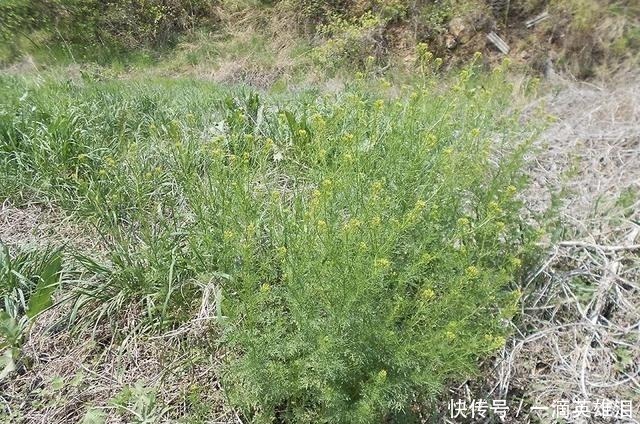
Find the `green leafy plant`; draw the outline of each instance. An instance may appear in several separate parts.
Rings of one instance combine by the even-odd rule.
[[[23,252],[12,258],[7,247],[0,243],[0,350],[3,354],[0,366],[0,380],[4,379],[8,374],[16,369],[16,363],[20,354],[20,348],[29,329],[39,314],[43,312],[53,304],[53,295],[60,283],[62,270],[62,257],[60,251],[49,249],[39,251]]]
[[[116,407],[122,415],[129,417],[133,422],[141,424],[154,423],[158,422],[167,411],[167,407],[161,408],[156,398],[155,388],[147,387],[142,382],[138,382],[133,386],[127,386],[111,401]]]
[[[355,19],[347,19],[341,16],[335,16],[325,25],[321,27],[320,32],[325,38],[323,42],[313,50],[312,54],[314,59],[325,68],[332,69],[348,63],[356,64],[364,68],[368,63],[380,56],[384,47],[384,41],[382,34],[386,22],[377,15],[369,12]]]
[[[508,332],[504,323],[516,312],[519,295],[516,286],[522,264],[532,250],[535,233],[521,216],[526,212],[517,195],[526,185],[520,162],[535,129],[524,127],[510,113],[511,89],[501,68],[486,76],[470,65],[449,81],[446,89],[428,71],[411,85],[392,91],[384,81],[355,80],[339,94],[320,94],[312,89],[288,96],[259,95],[247,89],[230,90],[195,81],[85,81],[82,86],[50,80],[33,89],[26,80],[3,85],[5,108],[12,107],[15,113],[0,115],[0,162],[3,174],[20,176],[15,187],[6,187],[7,196],[45,197],[96,228],[107,244],[107,262],[85,255],[77,256],[88,276],[73,287],[77,296],[74,317],[83,323],[116,318],[126,310],[140,311],[146,318],[136,331],[163,332],[197,319],[215,323],[225,355],[222,383],[231,402],[249,422],[369,422],[410,419],[428,407],[446,384],[472,374],[479,360],[501,347]],[[156,413],[150,396],[128,394],[119,404],[143,419]]]

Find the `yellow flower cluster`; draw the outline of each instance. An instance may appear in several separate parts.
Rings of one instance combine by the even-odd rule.
[[[435,291],[430,288],[427,288],[423,289],[420,295],[423,300],[428,302],[429,301],[433,300],[435,297]]]
[[[260,292],[262,293],[266,293],[270,292],[271,288],[271,286],[267,283],[263,283],[260,287]]]
[[[406,217],[406,221],[408,224],[416,222],[420,217],[427,204],[426,201],[422,200],[418,200],[412,209],[408,212]]]
[[[478,268],[477,267],[472,265],[472,266],[467,267],[465,271],[466,275],[470,278],[476,278],[479,274],[480,273]]]
[[[374,262],[374,268],[380,270],[384,270],[388,269],[391,265],[391,263],[388,259],[384,258],[379,258],[381,259],[376,259]]]
[[[495,201],[491,201],[488,206],[490,212],[494,214],[498,214],[502,213],[502,209],[501,209],[499,204]]]
[[[357,229],[361,227],[362,223],[360,220],[356,219],[350,219],[344,224],[343,228],[346,232],[350,232]]]
[[[497,336],[489,334],[485,334],[484,337],[485,342],[488,344],[490,350],[492,350],[500,348],[504,346],[506,342],[506,339],[502,336]]]
[[[430,133],[426,135],[424,142],[424,146],[428,149],[430,149],[434,147],[437,143],[437,138],[434,134]]]
[[[380,194],[383,189],[383,182],[379,180],[378,181],[374,181],[371,186],[371,192],[373,197],[378,197],[379,193]]]
[[[457,221],[458,226],[464,229],[468,228],[469,224],[470,224],[469,220],[465,217],[461,217],[463,218],[459,218]]]

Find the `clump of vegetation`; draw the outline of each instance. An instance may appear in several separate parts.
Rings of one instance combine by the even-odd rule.
[[[145,332],[156,333],[173,329],[209,309],[226,355],[222,383],[231,401],[247,419],[257,422],[368,422],[423,414],[445,383],[471,374],[479,360],[503,345],[507,331],[504,322],[515,313],[519,295],[515,284],[535,233],[521,218],[522,207],[517,194],[524,186],[520,163],[531,133],[504,111],[512,95],[501,68],[489,76],[477,75],[470,65],[445,90],[428,77],[394,95],[387,82],[364,75],[339,94],[319,94],[313,90],[286,97],[269,98],[247,90],[223,90],[200,81],[93,81],[88,75],[81,84],[56,80],[32,81],[2,76],[0,114],[0,171],[3,175],[0,196],[16,200],[37,199],[54,203],[84,222],[92,222],[108,241],[107,263],[86,254],[79,258],[88,276],[69,289],[76,301],[78,324],[115,319],[132,305],[146,317]]]
[[[3,64],[18,61],[25,52],[44,58],[50,57],[75,62],[97,61],[103,64],[117,62],[147,63],[161,57],[173,57],[177,63],[191,68],[200,63],[225,69],[224,80],[249,79],[264,66],[276,75],[283,68],[308,75],[308,58],[313,59],[315,71],[333,74],[351,70],[355,66],[362,70],[373,64],[382,70],[392,66],[406,70],[403,64],[410,63],[416,46],[422,43],[428,44],[435,55],[451,66],[460,66],[471,62],[476,50],[494,54],[486,62],[497,65],[500,54],[486,39],[488,32],[495,31],[510,45],[512,58],[539,71],[553,64],[578,76],[588,78],[619,68],[621,63],[629,67],[637,64],[640,47],[640,12],[634,0],[579,0],[565,1],[543,0],[467,0],[463,1],[353,0],[314,1],[289,0],[197,1],[175,0],[119,0],[111,2],[67,0],[9,0],[0,4],[0,39],[4,41],[0,54]],[[526,22],[545,12],[549,13],[534,25],[528,26]],[[273,83],[277,78],[267,75],[263,80]],[[184,46],[188,52],[181,58]]]
[[[62,257],[60,251],[49,249],[28,251],[12,256],[6,246],[0,243],[0,383],[19,367],[23,366],[24,358],[21,358],[21,347],[28,335],[29,329],[39,315],[53,304],[53,295],[58,288],[62,277]]]
[[[385,54],[382,36],[385,22],[377,16],[369,13],[351,21],[340,18],[335,18],[321,28],[320,34],[326,37],[325,41],[317,46],[312,52],[313,57],[323,69],[333,70],[343,68],[349,64],[355,65],[360,69],[365,69],[376,61],[384,58]]]
[[[12,51],[13,55],[18,55],[21,47],[29,46],[44,49],[60,46],[69,51],[75,51],[79,58],[94,58],[100,50],[112,52],[125,52],[131,49],[152,48],[162,49],[172,45],[181,36],[205,25],[211,26],[215,24],[214,2],[198,0],[194,1],[170,0],[128,0],[107,2],[92,0],[11,0],[0,4],[0,38]]]
[[[555,19],[541,27],[558,47],[557,58],[561,66],[580,78],[588,78],[618,71],[627,67],[637,66],[640,55],[640,5],[632,0],[611,0],[602,2],[593,0],[573,0],[565,2],[550,1],[549,8]]]

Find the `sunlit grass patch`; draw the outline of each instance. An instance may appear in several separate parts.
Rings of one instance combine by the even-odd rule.
[[[270,422],[276,418],[289,422],[370,422],[419,414],[448,381],[472,374],[478,361],[504,344],[505,321],[513,316],[520,295],[514,285],[536,235],[521,218],[524,209],[516,194],[527,184],[521,173],[522,156],[533,133],[506,112],[512,92],[501,71],[479,76],[470,66],[446,90],[430,79],[396,90],[381,82],[354,81],[340,94],[322,95],[312,90],[280,97],[188,81],[86,81],[82,84],[2,78],[0,113],[0,170],[6,178],[0,188],[2,197],[52,202],[98,228],[109,248],[108,261],[100,262],[89,251],[77,256],[90,277],[75,286],[78,325],[117,318],[119,312],[137,304],[146,322],[139,327],[153,334],[173,330],[196,319],[214,323],[226,355],[222,382],[231,402],[249,421]]]

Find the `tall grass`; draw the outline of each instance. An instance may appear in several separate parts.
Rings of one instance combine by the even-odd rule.
[[[117,319],[118,313],[132,304],[140,305],[150,322],[149,331],[162,331],[194,317],[200,307],[204,290],[213,286],[222,294],[216,318],[227,354],[223,383],[231,401],[248,419],[257,422],[372,422],[416,416],[437,395],[443,384],[473,372],[478,360],[504,344],[505,320],[514,314],[519,295],[514,285],[535,232],[520,218],[523,206],[516,195],[526,183],[519,168],[531,131],[520,127],[508,110],[512,90],[501,71],[479,76],[471,65],[446,90],[430,79],[396,91],[383,82],[355,81],[340,95],[324,95],[311,90],[280,98],[246,89],[226,89],[195,81],[86,81],[80,84],[47,79],[35,81],[2,76],[0,112],[0,197],[54,203],[99,229],[109,247],[107,263],[101,263],[87,251],[82,261],[96,277],[77,288],[79,304],[93,304],[79,314],[80,323],[98,319]]]

